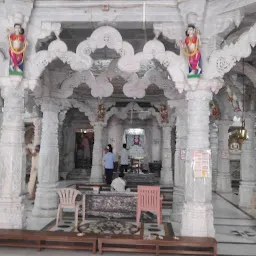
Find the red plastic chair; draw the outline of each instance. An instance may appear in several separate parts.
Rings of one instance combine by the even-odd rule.
[[[140,225],[140,220],[141,214],[144,210],[145,211],[155,212],[157,216],[157,222],[159,230],[162,222],[162,203],[163,197],[160,196],[160,186],[138,186],[137,189],[137,206],[136,217],[136,221],[138,228]]]

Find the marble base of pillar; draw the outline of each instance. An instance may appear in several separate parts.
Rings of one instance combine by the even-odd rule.
[[[212,173],[212,190],[215,191],[216,191],[217,187],[217,170],[214,170],[213,168]]]
[[[25,198],[23,195],[22,197],[14,198],[0,198],[0,217],[1,215],[0,222],[0,228],[5,229],[24,229],[26,226],[26,217],[25,205],[24,200],[25,202]]]
[[[90,179],[90,183],[95,184],[100,184],[104,182],[103,177],[103,167],[101,166],[92,166]]]
[[[38,217],[56,217],[57,214],[58,202],[59,201],[57,191],[56,193],[57,185],[58,184],[52,184],[50,185],[40,185],[37,187],[36,194],[36,198],[34,207],[32,211],[32,215]]]
[[[218,173],[217,176],[217,180],[216,191],[222,193],[227,193],[232,192],[231,181],[231,175],[228,173]]]
[[[184,203],[184,188],[182,187],[175,186],[174,188],[173,195],[173,199],[171,215],[170,217],[171,221],[179,222],[180,224],[182,216],[182,211]]]
[[[161,175],[160,182],[161,185],[166,185],[170,186],[173,185],[173,173],[172,168],[162,168],[160,174]]]
[[[240,181],[239,192],[239,206],[243,208],[251,208],[252,198],[253,191],[256,187],[256,182],[244,181]]]
[[[213,209],[211,204],[189,203],[185,203],[183,209],[182,216],[182,220],[181,235],[184,236],[207,237],[215,237],[215,232],[213,224]]]

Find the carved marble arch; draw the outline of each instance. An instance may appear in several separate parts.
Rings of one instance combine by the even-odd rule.
[[[26,62],[25,69],[25,74],[26,78],[31,79],[38,79],[47,65],[53,61],[53,60],[58,58],[64,63],[66,63],[70,65],[71,69],[78,71],[86,70],[90,68],[92,64],[92,60],[88,56],[87,60],[83,59],[82,59],[74,53],[68,50],[67,44],[59,39],[57,39],[50,43],[47,50],[42,50],[30,56]]]
[[[224,46],[221,50],[217,50],[212,53],[209,59],[209,61],[203,74],[204,79],[211,79],[221,77],[223,77],[225,73],[229,72],[241,58],[245,58],[249,56],[252,51],[252,47],[254,47],[256,43],[256,23],[248,31],[242,34],[239,38],[236,43],[232,43]]]
[[[138,113],[137,117],[142,120],[144,120],[150,117],[151,116],[155,117],[159,125],[161,122],[161,116],[159,112],[155,110],[156,109],[152,107],[150,108],[144,109],[137,104],[138,103],[131,102],[129,103],[128,103],[126,107],[119,109],[116,107],[112,107],[105,115],[104,121],[106,124],[108,120],[113,116],[115,116],[122,120],[128,119],[129,118],[128,114],[133,108],[133,111]]]
[[[136,54],[135,55],[127,54],[121,57],[118,62],[118,66],[120,70],[132,73],[138,72],[142,66],[149,61],[153,59],[157,60],[166,67],[179,92],[182,92],[184,88],[181,87],[181,84],[184,84],[186,75],[187,73],[186,68],[187,70],[187,65],[184,58],[170,51],[165,51],[165,47],[161,41],[154,39],[147,42],[143,47],[143,51]]]
[[[86,115],[84,116],[87,116],[90,122],[93,123],[97,121],[97,114],[92,110],[90,105],[85,103],[82,103],[74,99],[73,99],[71,100],[70,101],[70,102],[73,108],[75,108],[80,109],[78,110]]]

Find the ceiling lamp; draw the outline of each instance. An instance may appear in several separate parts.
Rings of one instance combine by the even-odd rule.
[[[245,96],[245,92],[244,75],[244,58],[243,60],[243,94],[243,104],[242,117],[242,121],[241,126],[231,127],[230,127],[228,132],[229,132],[231,136],[237,139],[240,144],[241,144],[246,140],[249,138],[248,135],[248,133],[245,127],[244,110]]]

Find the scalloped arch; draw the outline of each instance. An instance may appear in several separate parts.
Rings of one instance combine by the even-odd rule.
[[[134,51],[133,47],[129,42],[123,41],[122,37],[118,30],[112,27],[108,26],[102,26],[93,31],[93,32],[89,38],[83,41],[77,46],[76,53],[69,51],[66,43],[59,39],[54,41],[49,45],[47,50],[43,50],[36,53],[28,57],[25,67],[25,74],[26,78],[33,79],[38,79],[47,65],[53,61],[54,59],[58,58],[65,63],[69,64],[72,69],[76,71],[82,71],[89,70],[93,63],[93,61],[90,55],[93,52],[98,48],[102,48],[106,46],[111,49],[115,49],[118,54],[123,57],[132,55],[134,57]]]
[[[132,73],[134,72],[138,72],[143,62],[146,62],[150,60],[155,59],[159,61],[163,65],[166,67],[175,84],[179,84],[179,90],[180,88],[180,84],[186,82],[185,78],[186,70],[186,64],[184,58],[170,51],[166,51],[163,43],[156,39],[154,39],[147,42],[143,47],[143,51],[136,54],[132,56],[131,55],[123,56],[118,60],[118,66],[120,70]]]

